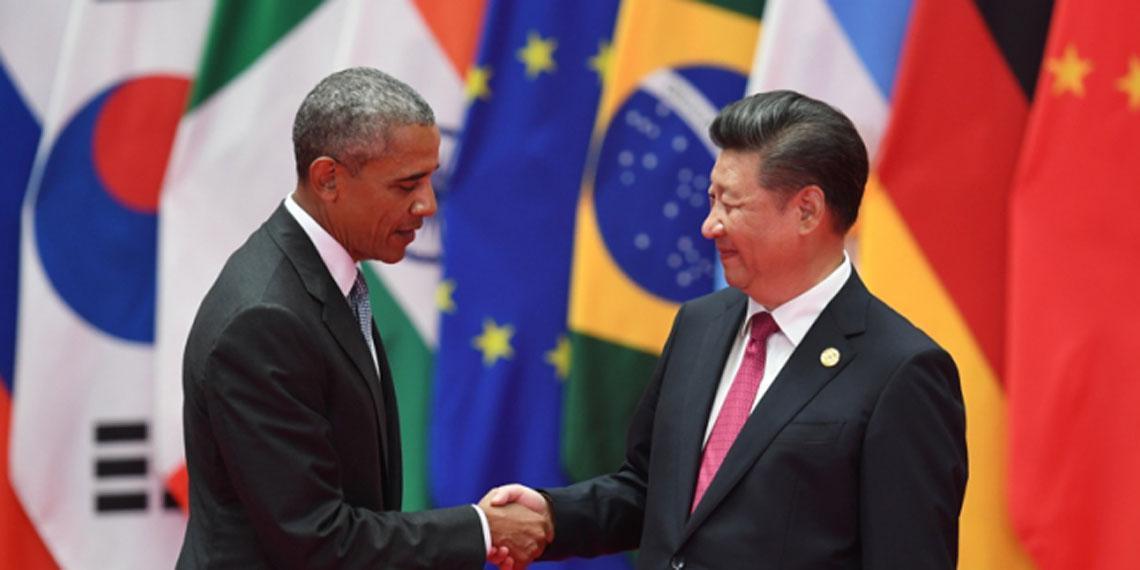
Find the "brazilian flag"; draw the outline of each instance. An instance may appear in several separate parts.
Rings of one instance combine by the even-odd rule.
[[[757,43],[763,2],[739,0],[626,0],[619,13],[613,49],[577,207],[568,320],[571,333],[571,366],[564,399],[563,460],[572,479],[579,480],[616,469],[622,462],[627,424],[681,303],[714,290],[718,262],[714,245],[700,236],[700,225],[708,211],[707,190],[716,152],[706,130],[719,109],[743,96]]]

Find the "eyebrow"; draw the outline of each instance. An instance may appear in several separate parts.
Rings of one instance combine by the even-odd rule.
[[[397,179],[395,182],[409,182],[421,179],[424,177],[429,176],[434,172],[440,168],[440,164],[436,164],[431,170],[414,173],[405,177]]]

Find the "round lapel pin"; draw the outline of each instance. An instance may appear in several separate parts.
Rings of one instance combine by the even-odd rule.
[[[840,353],[835,347],[828,347],[820,353],[820,361],[822,365],[829,368],[835,366],[840,360]]]

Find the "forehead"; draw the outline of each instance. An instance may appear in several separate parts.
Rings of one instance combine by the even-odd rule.
[[[439,158],[440,134],[437,126],[432,125],[402,125],[391,128],[385,141],[378,142],[377,147],[381,149],[373,160],[369,161],[369,166],[375,169],[381,169],[397,178],[419,172],[433,170],[438,166]]]
[[[727,189],[750,186],[759,184],[760,164],[761,160],[758,152],[752,151],[730,150],[723,150],[718,156],[711,175],[712,185],[723,187]]]

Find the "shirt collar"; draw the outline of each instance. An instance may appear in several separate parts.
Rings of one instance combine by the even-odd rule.
[[[347,297],[349,292],[355,281],[357,273],[356,264],[345,248],[319,224],[302,208],[297,204],[292,194],[284,200],[284,204],[287,210],[299,224],[317,250],[318,254],[344,296]]]
[[[770,311],[750,297],[748,301],[748,313],[739,335],[747,335],[750,318],[759,312],[770,312],[780,330],[791,342],[795,347],[799,344],[827,305],[838,293],[850,276],[852,271],[851,262],[845,250],[844,257],[840,265],[821,281],[801,294]]]

